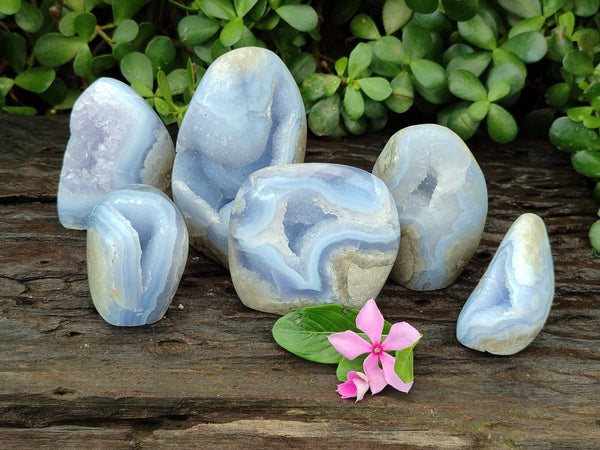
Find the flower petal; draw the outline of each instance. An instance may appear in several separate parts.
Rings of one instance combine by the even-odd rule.
[[[353,397],[357,396],[357,387],[355,383],[349,378],[348,380],[343,383],[339,384],[337,387],[337,391],[341,396],[344,399]]]
[[[387,384],[383,371],[379,366],[379,358],[371,353],[366,358],[363,364],[363,368],[366,375],[369,381],[372,394],[375,394],[381,391]]]
[[[388,335],[382,344],[383,351],[389,351],[402,350],[411,346],[420,339],[421,335],[413,326],[405,322],[402,322],[393,324]]]
[[[379,344],[381,340],[381,336],[384,324],[384,319],[377,306],[374,300],[370,299],[365,304],[358,314],[356,320],[357,328],[366,333],[373,344]]]
[[[370,386],[368,381],[365,380],[360,378],[355,378],[357,379],[352,380],[356,387],[356,398],[357,396],[356,402],[362,400],[365,394],[369,389]]]
[[[340,333],[335,333],[328,336],[328,339],[332,346],[343,356],[350,360],[354,359],[358,356],[365,353],[369,353],[373,346],[353,331],[348,330]]]
[[[380,356],[381,364],[383,368],[383,372],[385,379],[386,383],[390,385],[396,389],[402,392],[408,392],[411,388],[414,382],[404,383],[401,379],[397,374],[394,369],[396,358],[386,353],[382,353]]]

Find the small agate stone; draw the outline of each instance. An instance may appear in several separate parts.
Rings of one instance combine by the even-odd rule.
[[[110,324],[120,326],[133,326],[153,323],[162,318],[175,294],[186,263],[189,243],[187,230],[182,216],[170,199],[162,192],[153,187],[144,185],[129,185],[108,194],[95,208],[90,217],[87,235],[87,263],[89,284],[93,302],[100,315]]]
[[[478,247],[484,228],[488,205],[486,184],[482,171],[468,148],[459,136],[446,127],[430,124],[406,127],[391,137],[375,163],[373,173],[384,181],[392,193],[397,206],[402,234],[398,257],[391,272],[391,279],[412,290],[433,290],[447,287],[454,282]]]
[[[332,303],[358,308],[368,299],[376,297],[385,283],[397,254],[400,235],[397,212],[392,196],[383,182],[368,172],[344,165],[311,163],[268,167],[253,173],[241,187],[233,203],[230,223],[229,246],[229,267],[236,292],[245,306],[262,311],[282,314],[301,307]]]
[[[484,275],[464,306],[458,318],[456,335],[460,343],[473,349],[500,355],[512,355],[522,350],[530,344],[543,327],[549,315],[554,295],[554,275],[552,255],[548,236],[543,220],[535,214],[528,213],[522,215],[515,221],[506,234]]]
[[[176,146],[176,156],[173,171],[173,196],[187,223],[192,245],[227,266],[227,238],[231,204],[240,186],[251,173],[266,166],[304,161],[306,139],[306,121],[303,103],[297,85],[287,68],[277,55],[267,49],[246,47],[230,51],[213,62],[204,75],[190,103],[181,125]]]
[[[87,229],[90,212],[108,192],[128,184],[137,183],[152,185],[164,191],[168,187],[174,156],[174,146],[166,127],[142,97],[124,83],[110,78],[100,78],[90,85],[75,102],[70,119],[70,136],[64,156],[57,197],[57,209],[60,222],[64,227],[74,229]]]

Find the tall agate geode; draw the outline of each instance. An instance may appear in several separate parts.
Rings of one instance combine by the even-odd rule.
[[[396,207],[390,192],[382,181],[366,171],[345,165],[312,163],[267,167],[252,174],[240,188],[232,207],[229,238],[229,263],[231,276],[238,296],[246,306],[262,311],[283,314],[301,307],[333,303],[356,308],[361,308],[366,300],[377,296],[385,283],[397,254],[400,232]]]
[[[227,266],[227,240],[231,204],[240,186],[251,173],[266,166],[298,162],[303,161],[306,141],[306,124],[305,111],[298,87],[288,69],[276,54],[268,50],[255,47],[246,47],[230,51],[213,62],[204,75],[191,101],[181,124],[176,146],[172,188],[174,200],[184,215],[190,234],[191,245]]]
[[[98,202],[108,193],[123,186],[134,183],[147,184],[164,191],[169,185],[172,165],[175,154],[172,140],[166,128],[158,116],[140,95],[124,83],[110,78],[100,78],[90,85],[75,102],[70,118],[70,136],[64,156],[57,197],[57,209],[60,222],[64,227],[74,229],[87,229],[89,215]]]
[[[87,262],[89,286],[93,302],[100,315],[110,324],[120,326],[134,326],[154,323],[163,317],[177,290],[186,263],[189,245],[187,229],[182,216],[171,200],[162,192],[148,185],[129,185],[108,194],[94,209],[90,217],[87,233]]]
[[[398,257],[390,275],[393,280],[412,290],[433,290],[447,287],[454,282],[478,247],[486,220],[488,203],[486,183],[482,171],[469,149],[459,136],[449,129],[440,125],[424,124],[404,128],[391,137],[375,163],[373,173],[384,181],[392,193],[396,203],[402,232]]]

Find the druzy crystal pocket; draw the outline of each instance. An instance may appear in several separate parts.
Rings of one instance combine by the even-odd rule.
[[[397,205],[402,234],[398,257],[390,277],[400,284],[414,290],[434,290],[446,287],[455,281],[479,245],[486,219],[488,202],[486,183],[482,172],[470,151],[460,137],[446,127],[430,124],[407,127],[391,137],[376,162],[373,173],[381,178],[391,190]]]
[[[175,206],[165,194],[153,187],[142,185],[130,185],[110,193],[96,206],[90,217],[87,235],[87,259],[89,284],[93,302],[100,315],[112,325],[131,326],[153,323],[162,318],[175,294],[186,263],[189,243],[187,230],[182,216]]]
[[[182,211],[190,232],[191,244],[227,266],[227,236],[231,203],[243,181],[253,172],[266,166],[299,162],[304,158],[306,138],[306,117],[299,90],[291,74],[278,56],[269,50],[253,47],[245,47],[228,52],[213,62],[203,77],[188,107],[179,132],[176,148],[177,152],[173,169],[173,195],[176,203]]]
[[[172,140],[164,124],[143,98],[127,85],[117,80],[109,78],[100,78],[88,87],[77,100],[72,111],[70,121],[70,136],[64,156],[57,197],[58,218],[63,226],[74,229],[86,229],[91,211],[104,195],[113,190],[128,184],[137,183],[151,185],[163,190],[168,187],[175,152]]]
[[[549,315],[554,295],[554,275],[552,254],[547,232],[543,220],[535,214],[527,213],[519,217],[508,230],[489,266],[479,283],[467,301],[459,316],[457,324],[457,339],[464,345],[473,349],[501,355],[511,355],[524,349],[542,329]]]
[[[335,303],[357,308],[362,306],[366,300],[377,296],[384,284],[395,260],[399,244],[400,232],[396,207],[390,192],[382,181],[366,171],[344,165],[311,163],[286,165],[265,168],[252,174],[241,187],[233,203],[230,223],[229,246],[229,266],[233,282],[239,297],[246,306],[258,310],[282,314],[300,307],[331,303]]]

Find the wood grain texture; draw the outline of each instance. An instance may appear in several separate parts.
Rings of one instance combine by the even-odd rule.
[[[424,334],[415,352],[415,385],[408,395],[388,389],[359,403],[341,400],[336,392],[335,367],[303,361],[276,346],[269,331],[278,316],[250,310],[241,304],[226,270],[192,249],[181,285],[165,318],[154,325],[136,328],[116,328],[103,321],[93,308],[87,285],[84,232],[62,229],[57,219],[55,197],[64,148],[68,137],[68,118],[27,118],[0,114],[0,140],[0,446],[4,448],[110,448],[201,447],[225,446],[236,448],[282,446],[335,448],[409,445],[416,447],[514,446],[591,448],[600,446],[600,260],[589,247],[587,233],[597,210],[586,181],[572,170],[568,158],[543,141],[520,140],[504,147],[479,138],[469,143],[488,181],[489,215],[480,247],[457,282],[447,289],[433,292],[411,292],[389,280],[377,300],[384,316],[391,322],[407,320]],[[555,262],[556,296],[546,327],[528,348],[516,355],[501,358],[462,347],[455,338],[456,318],[489,263],[506,230],[518,215],[533,211],[546,220]],[[338,141],[309,140],[307,161],[338,162],[370,170],[388,136],[380,135]]]

